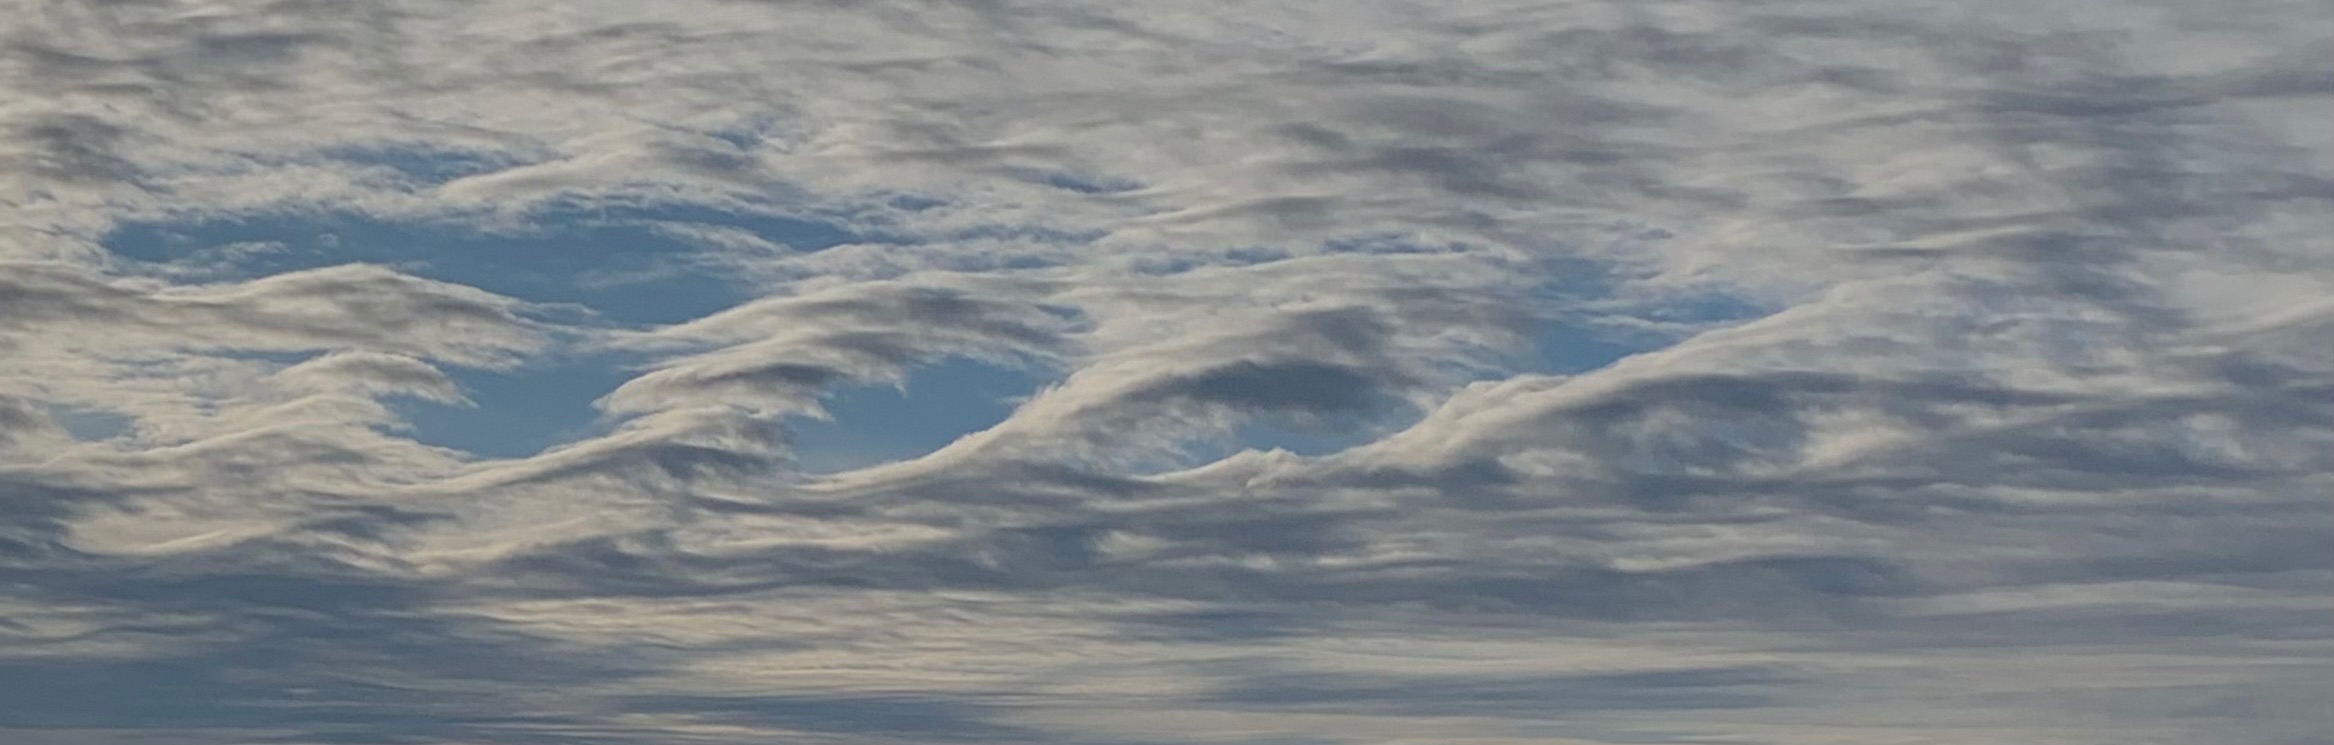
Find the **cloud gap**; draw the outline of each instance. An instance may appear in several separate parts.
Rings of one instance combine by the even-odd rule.
[[[843,388],[829,393],[821,402],[830,418],[789,417],[794,452],[801,466],[812,473],[834,473],[920,457],[967,435],[983,431],[1006,419],[1020,400],[1050,382],[1051,378],[1028,370],[954,355],[939,362],[912,368],[900,384],[876,383]]]
[[[324,149],[319,154],[328,159],[363,166],[381,168],[396,172],[403,180],[422,186],[439,186],[468,177],[494,172],[524,164],[524,160],[505,153],[486,151],[467,151],[407,146],[350,146]]]
[[[777,245],[808,251],[842,243],[848,235],[827,225],[791,219],[737,214],[708,207],[615,205],[604,208],[569,205],[531,213],[513,226],[482,226],[453,222],[391,221],[353,213],[240,215],[181,222],[135,222],[116,227],[100,240],[115,256],[133,261],[133,269],[200,279],[242,279],[355,262],[384,264],[424,277],[463,284],[541,304],[584,306],[607,320],[625,324],[672,323],[697,318],[750,298],[751,289],[711,264],[714,248],[692,238],[687,228],[710,226],[744,231]]]
[[[135,429],[135,419],[115,412],[85,407],[64,405],[50,405],[48,413],[52,420],[76,440],[91,442],[111,440],[131,434]]]
[[[505,459],[530,456],[556,446],[607,432],[610,423],[590,404],[634,375],[628,366],[638,361],[626,355],[598,354],[533,361],[513,370],[455,369],[448,373],[472,403],[467,405],[400,399],[392,404],[412,428],[410,436],[421,443],[461,450],[481,457]]]

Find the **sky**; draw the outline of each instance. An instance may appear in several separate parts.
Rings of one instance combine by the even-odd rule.
[[[1033,743],[1088,745],[2324,745],[2334,721],[2334,197],[2334,6],[2317,0],[1758,0],[1263,0],[1245,3],[868,0],[17,0],[0,16],[0,741],[15,745],[629,745]]]

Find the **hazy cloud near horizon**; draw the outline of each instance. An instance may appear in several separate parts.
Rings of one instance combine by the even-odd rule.
[[[57,0],[0,13],[0,626],[0,740],[12,743],[1238,743],[1985,743],[2310,745],[2334,723],[2334,237],[2334,6],[2311,2],[1278,2],[1241,4],[1020,2]]]

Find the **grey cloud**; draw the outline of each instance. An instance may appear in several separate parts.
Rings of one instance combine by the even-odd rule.
[[[1237,687],[1215,693],[1217,702],[1232,705],[1292,706],[1311,709],[1344,709],[1368,712],[1401,712],[1427,716],[1487,715],[1544,718],[1569,710],[1655,709],[1676,710],[1752,708],[1770,703],[1766,697],[1747,689],[1764,689],[1788,684],[1793,676],[1758,666],[1555,676],[1513,679],[1467,677],[1454,679],[1427,676],[1392,680],[1323,674],[1282,673],[1251,676]]]
[[[380,353],[342,352],[320,356],[279,371],[274,376],[288,388],[325,392],[352,390],[375,395],[404,395],[449,403],[466,402],[458,386],[441,371],[426,362],[410,357]]]
[[[65,434],[51,416],[48,410],[32,401],[10,396],[0,395],[0,450],[25,449],[38,445],[54,446]]]
[[[438,358],[473,364],[492,364],[509,359],[515,351],[541,345],[542,334],[523,314],[525,305],[468,287],[430,281],[378,267],[355,265],[285,274],[237,284],[151,290],[62,264],[13,264],[0,298],[9,309],[10,344],[121,349],[146,342],[166,347],[251,350],[360,349]],[[103,334],[74,333],[103,328]]]
[[[1217,368],[1170,379],[1130,394],[1133,401],[1158,401],[1179,399],[1258,412],[1296,411],[1316,414],[1365,413],[1371,408],[1370,394],[1380,386],[1371,374],[1350,367],[1309,362],[1273,363],[1242,361]]]
[[[129,133],[126,129],[93,116],[76,114],[61,114],[18,125],[11,139],[30,151],[22,155],[30,170],[44,177],[72,182],[102,182],[127,180],[136,174],[135,166],[116,154],[117,144]]]

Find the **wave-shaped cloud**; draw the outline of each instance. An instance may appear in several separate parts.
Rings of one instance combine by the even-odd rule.
[[[2315,698],[2334,685],[2333,309],[2334,13],[2307,3],[1334,2],[1081,4],[1015,0],[968,2],[54,2],[0,22],[0,521],[0,741],[41,743],[1286,742],[2313,742],[2334,725]],[[797,425],[844,395],[968,359],[1025,372],[1032,387],[1002,420],[922,456],[829,474],[798,463]],[[552,414],[496,408],[476,375],[540,381],[581,365],[624,381],[573,396],[596,424],[523,458],[436,446],[428,407],[479,406],[518,425]]]

